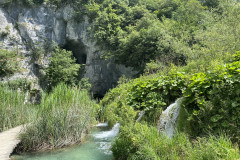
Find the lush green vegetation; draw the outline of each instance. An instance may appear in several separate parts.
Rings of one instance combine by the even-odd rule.
[[[94,36],[105,51],[104,58],[109,58],[113,57],[118,62],[134,68],[142,72],[146,63],[156,59],[165,65],[173,63],[177,65],[184,65],[188,63],[190,68],[194,71],[202,70],[207,68],[226,58],[226,53],[232,53],[239,49],[239,36],[235,36],[239,34],[239,24],[238,17],[239,7],[236,1],[231,1],[220,0],[221,4],[193,0],[189,1],[185,0],[176,0],[172,1],[162,0],[137,0],[133,1],[105,0],[100,3],[96,2],[89,5],[89,13],[95,22],[92,28]],[[213,64],[212,60],[216,61]]]
[[[45,3],[60,6],[67,3],[73,3],[82,6],[75,10],[78,14],[83,6],[87,10],[86,13],[92,23],[91,30],[93,37],[104,53],[102,57],[108,59],[113,58],[116,62],[133,68],[143,74],[139,78],[131,80],[123,78],[117,87],[110,90],[100,102],[102,106],[99,111],[100,116],[112,126],[118,121],[122,126],[118,137],[114,142],[112,148],[114,156],[118,159],[232,159],[239,159],[240,127],[240,51],[240,6],[238,1],[230,0],[207,0],[203,1],[193,0],[119,0],[79,0],[65,1],[61,0],[45,1],[26,0],[22,2],[30,6]],[[82,136],[96,115],[97,105],[88,98],[86,90],[79,92],[79,88],[90,88],[85,78],[80,82],[81,87],[74,87],[79,68],[72,56],[71,52],[57,48],[50,59],[49,67],[45,69],[50,88],[56,86],[49,94],[43,93],[42,102],[39,106],[23,106],[24,96],[22,92],[16,92],[0,85],[1,89],[0,101],[4,106],[0,113],[2,126],[2,130],[27,122],[32,122],[27,127],[26,133],[22,135],[22,142],[21,146],[23,150],[38,150],[65,146],[80,141]],[[156,126],[162,111],[179,97],[183,97],[183,102],[181,106],[177,127],[178,133],[170,139],[157,131]],[[146,112],[139,124],[135,122],[140,111]],[[23,117],[22,110],[32,111],[34,116]],[[14,118],[21,117],[15,121],[10,120],[9,116]],[[71,89],[65,84],[72,85]]]
[[[11,75],[17,71],[19,70],[19,61],[21,57],[20,58],[20,54],[19,56],[16,51],[9,51],[4,49],[0,49],[0,77],[7,76],[7,75]]]
[[[118,121],[122,124],[120,135],[113,145],[113,151],[116,157],[120,159],[190,159],[198,157],[197,159],[220,159],[236,159],[239,155],[238,148],[233,149],[232,143],[239,143],[239,96],[239,84],[240,80],[239,73],[240,68],[239,63],[239,52],[237,52],[232,61],[224,65],[219,65],[217,69],[205,73],[189,74],[183,72],[177,73],[175,68],[165,76],[159,75],[158,74],[141,77],[120,85],[109,91],[101,102],[105,107],[105,117],[109,122],[111,126]],[[167,107],[171,103],[180,97],[184,97],[178,124],[177,127],[181,137],[177,136],[170,140],[163,141],[161,137],[166,140],[166,136],[161,135],[156,131],[152,132],[155,128],[162,110]],[[134,124],[140,110],[146,111],[142,123],[147,122],[148,125],[138,124]],[[228,154],[226,146],[234,152]],[[220,154],[215,152],[219,150],[227,151]],[[221,136],[217,137],[222,134],[226,134],[225,138]],[[184,136],[184,142],[179,142],[179,137],[181,141]],[[189,140],[188,135],[194,140]],[[177,69],[182,71],[182,68]],[[167,145],[169,148],[165,148]]]
[[[51,57],[49,58],[50,62],[48,67],[46,69],[45,67],[46,74],[45,78],[48,82],[48,88],[51,88],[57,85],[58,83],[63,82],[70,85],[73,85],[77,83],[78,71],[79,73],[80,65],[78,64],[76,64],[76,60],[73,56],[71,51],[67,51],[63,49],[57,48],[55,48],[55,51],[51,53]]]
[[[26,94],[20,90],[19,91],[11,89],[5,84],[0,85],[0,132],[22,124],[26,124],[26,132],[21,136],[22,142],[19,148],[22,151],[33,151],[48,149],[58,148],[80,142],[84,136],[84,134],[90,126],[95,121],[96,113],[98,106],[89,96],[87,90],[81,90],[80,87],[70,87],[65,84],[61,83],[53,89],[51,93],[43,93],[42,99],[40,105],[32,105],[24,103]]]
[[[19,92],[8,87],[4,85],[0,85],[0,132],[22,124],[30,122],[28,118],[32,116],[30,115],[34,115],[34,108],[31,107],[27,105],[24,105],[25,98],[25,94],[23,92]]]
[[[197,1],[165,1],[157,0],[145,2],[135,1],[131,5],[126,1],[112,1],[101,4],[95,18],[97,25],[93,29],[100,45],[105,46],[111,46],[106,49],[106,58],[113,57],[119,62],[131,66],[144,73],[141,77],[124,83],[109,91],[101,102],[105,107],[105,117],[111,125],[119,121],[122,125],[120,135],[113,145],[112,149],[116,158],[121,159],[237,159],[239,152],[232,144],[239,144],[239,101],[239,52],[235,52],[239,50],[239,28],[240,24],[236,18],[239,10],[238,2],[220,1],[201,3]],[[180,134],[170,140],[154,131],[161,112],[170,104],[180,97],[185,97],[181,109],[177,128]],[[140,110],[146,111],[141,124],[134,124]],[[137,7],[142,7],[137,14],[139,18],[127,19],[133,12],[127,13]],[[227,147],[234,152],[228,154]],[[150,7],[151,3],[158,8]],[[124,23],[129,19],[131,23]],[[221,134],[228,135],[223,138]]]
[[[210,136],[207,138],[199,138],[191,142],[185,134],[181,133],[178,134],[171,139],[170,139],[165,135],[162,134],[160,135],[155,127],[150,127],[145,124],[137,123],[134,125],[129,125],[122,127],[119,137],[115,141],[112,149],[114,156],[121,160],[129,159],[130,160],[152,160],[169,159],[196,160],[208,159],[214,160],[223,159],[230,160],[239,159],[240,157],[239,150],[238,146],[234,146],[231,142],[227,137],[222,135],[218,137]]]
[[[26,79],[15,79],[17,80],[13,80],[0,83],[0,87],[1,85],[4,89],[5,88],[7,87],[8,89],[15,90],[20,90],[25,92],[31,90],[31,82]]]
[[[81,141],[84,137],[83,135],[94,121],[96,116],[97,104],[90,99],[86,90],[81,90],[77,87],[72,88],[64,84],[61,84],[54,88],[52,93],[43,95],[41,104],[37,108],[37,114],[34,120],[32,119],[31,123],[26,126],[26,132],[21,135],[22,142],[20,147],[25,151],[35,151],[47,149],[59,148],[64,146],[73,144]]]
[[[200,73],[193,75],[187,88],[184,94],[185,99],[184,102],[184,108],[188,113],[188,118],[189,122],[192,126],[193,131],[191,132],[198,135],[204,132],[209,131],[213,133],[217,133],[226,132],[232,136],[232,140],[240,142],[239,132],[240,133],[239,127],[240,123],[240,97],[240,63],[239,58],[240,52],[237,52],[234,59],[232,63],[228,63],[225,67],[220,68],[216,71],[205,73]]]
[[[32,82],[30,82],[25,79],[21,79],[10,81],[0,83],[0,132],[17,126],[22,124],[26,125],[25,133],[21,135],[22,143],[18,148],[22,151],[36,151],[40,150],[58,148],[76,143],[81,142],[86,132],[95,119],[98,105],[93,101],[91,99],[88,93],[91,86],[86,78],[81,80],[77,86],[77,78],[80,66],[73,57],[71,52],[59,48],[55,48],[50,59],[49,66],[45,68],[46,74],[45,79],[48,83],[47,92],[42,91],[41,96],[41,101],[39,105],[28,104],[28,99],[35,95],[31,94],[36,91],[32,87]],[[14,52],[10,52],[6,50],[1,50],[0,54],[1,70],[1,76],[12,75],[17,69],[17,56]]]

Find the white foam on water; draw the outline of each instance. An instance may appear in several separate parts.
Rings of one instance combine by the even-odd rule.
[[[97,142],[99,146],[98,149],[102,150],[105,154],[110,155],[112,154],[111,147],[111,142]]]
[[[112,154],[111,147],[111,140],[118,135],[119,131],[120,125],[119,123],[116,123],[113,128],[109,131],[103,131],[99,133],[91,135],[99,142],[95,142],[98,144],[98,149],[102,151],[103,153],[107,155],[111,155]],[[103,126],[103,124],[102,124],[98,126]],[[105,124],[104,125],[105,127]]]
[[[100,123],[94,126],[97,127],[107,127],[108,125],[108,123],[106,122],[104,123]]]
[[[113,128],[109,131],[104,131],[97,134],[94,134],[93,137],[97,139],[105,139],[105,140],[109,139],[110,140],[118,135],[119,131],[120,124],[118,123],[116,123]]]
[[[176,102],[172,104],[164,111],[162,113],[158,122],[158,131],[161,132],[165,133],[167,136],[171,138],[175,133],[176,125],[180,110],[180,107],[182,102],[182,98],[181,98],[176,101]]]

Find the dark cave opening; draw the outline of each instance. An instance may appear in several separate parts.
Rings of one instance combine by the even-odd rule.
[[[104,95],[102,94],[93,94],[93,98],[99,101],[102,100],[105,94]]]
[[[68,51],[72,51],[73,55],[76,59],[76,63],[80,64],[81,66],[81,68],[78,74],[78,78],[79,82],[82,78],[84,78],[85,71],[85,67],[84,64],[86,64],[87,60],[87,55],[86,46],[79,40],[67,40],[65,44],[65,45],[62,46],[62,48],[68,50]],[[104,94],[100,93],[102,91],[95,91],[94,89],[90,89],[91,94],[92,94],[94,99],[99,100],[103,98]]]
[[[75,57],[78,64],[86,64],[87,60],[87,56],[86,49],[85,45],[79,40],[78,41],[74,40],[67,40],[65,45],[61,48],[68,50],[68,51],[72,51],[74,57]]]

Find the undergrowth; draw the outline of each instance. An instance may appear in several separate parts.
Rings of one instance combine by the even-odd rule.
[[[183,133],[176,134],[173,138],[169,138],[163,134],[159,134],[156,128],[145,124],[138,123],[134,124],[130,124],[121,128],[120,136],[114,141],[112,149],[114,156],[121,160],[158,160],[162,159],[181,160],[200,160],[204,159],[213,160],[217,160],[221,159],[232,160],[239,159],[240,157],[239,150],[238,146],[233,145],[230,139],[225,136],[226,135],[214,136],[210,135],[207,137],[198,138],[192,141],[190,140],[188,136]]]

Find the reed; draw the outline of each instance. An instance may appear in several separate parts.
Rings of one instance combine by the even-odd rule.
[[[34,108],[32,108],[28,105],[24,105],[25,95],[22,91],[19,91],[11,89],[8,86],[0,85],[0,132],[7,130],[21,124],[27,123],[29,122],[29,118],[34,115]]]
[[[97,106],[98,106],[95,102],[91,100],[86,90],[80,90],[79,87],[70,87],[64,84],[60,84],[49,94],[43,93],[41,105],[40,103],[35,120],[33,120],[31,124],[26,127],[26,132],[21,135],[22,142],[19,148],[24,151],[36,151],[56,148],[60,148],[64,146],[71,145],[82,141],[83,136],[87,131],[91,124],[95,119],[95,115]]]

